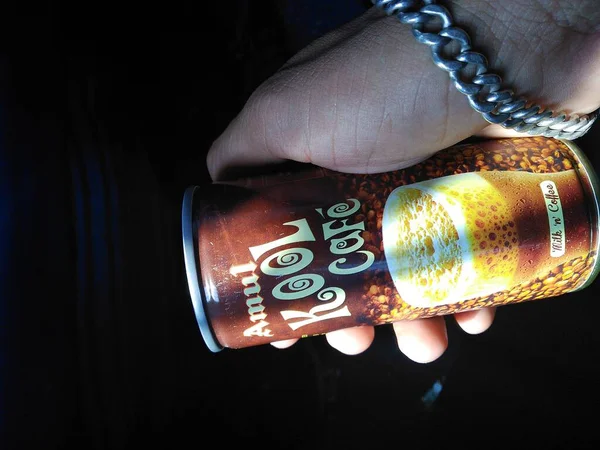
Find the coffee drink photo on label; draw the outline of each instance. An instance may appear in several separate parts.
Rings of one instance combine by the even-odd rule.
[[[587,236],[570,236],[569,252],[565,254],[565,230],[559,191],[568,197],[569,206],[573,201],[583,204],[584,198],[576,172],[572,169],[554,174],[541,174],[513,171],[490,171],[449,176],[400,187],[391,193],[384,207],[383,222],[383,241],[387,264],[395,286],[403,300],[412,306],[429,307],[456,302],[511,289],[522,283],[548,274],[559,265],[577,257],[585,257],[588,250]]]

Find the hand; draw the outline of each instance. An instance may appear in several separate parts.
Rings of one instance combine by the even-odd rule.
[[[375,173],[403,168],[473,135],[497,137],[517,134],[486,122],[470,107],[466,98],[451,85],[448,74],[433,64],[428,47],[415,41],[409,27],[373,8],[356,20],[318,40],[296,55],[255,91],[241,112],[211,147],[207,162],[213,180],[223,179],[229,170],[290,160],[308,162],[335,170],[356,173]],[[575,4],[567,0],[516,0],[501,2],[486,0],[457,0],[443,3],[450,8],[457,25],[467,29],[473,41],[473,49],[487,55],[490,69],[500,74],[516,92],[553,109],[583,114],[600,107],[600,11],[595,0],[580,1]],[[447,348],[446,326],[444,317],[398,322],[393,324],[400,350],[412,360],[425,363],[437,359]],[[332,331],[325,336],[333,347],[346,354],[357,354],[367,349],[374,339],[373,326]],[[494,308],[453,315],[456,321],[466,333],[477,334],[489,328],[494,318]],[[289,347],[295,340],[273,343],[280,348]]]

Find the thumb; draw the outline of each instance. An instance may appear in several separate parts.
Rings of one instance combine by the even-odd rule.
[[[252,94],[243,109],[211,146],[207,160],[209,171],[214,181],[225,178],[241,169],[289,160],[314,164],[340,171],[369,173],[396,169],[425,158],[439,149],[453,144],[483,129],[487,123],[471,109],[467,101],[450,83],[447,74],[434,66],[427,48],[415,41],[408,26],[384,15],[377,9],[372,9],[341,29],[323,37],[296,55]]]

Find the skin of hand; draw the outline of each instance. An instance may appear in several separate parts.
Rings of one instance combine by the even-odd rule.
[[[231,171],[289,160],[304,162],[351,173],[373,173],[389,171],[409,166],[440,150],[472,136],[501,137],[519,134],[485,122],[469,105],[466,97],[455,89],[446,72],[434,66],[428,46],[414,40],[410,27],[372,7],[364,15],[319,39],[297,54],[253,93],[242,110],[212,146],[206,159],[213,181],[225,179]],[[471,37],[473,50],[486,54],[491,72],[498,73],[515,92],[549,108],[582,114],[591,112],[600,106],[600,10],[596,0],[574,2],[567,0],[516,0],[497,2],[490,0],[455,0],[442,3],[451,11],[456,25],[465,29]],[[445,317],[393,323],[399,349],[415,362],[427,363],[440,357],[448,346]],[[359,327],[326,333],[326,338],[332,347],[346,354],[358,354],[367,349],[374,339],[374,327]],[[496,310],[488,308],[454,315],[456,322],[466,333],[477,334],[489,329]],[[279,348],[289,347],[295,340],[272,343]]]

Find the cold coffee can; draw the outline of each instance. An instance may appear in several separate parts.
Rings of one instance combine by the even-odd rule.
[[[183,251],[191,300],[202,336],[210,350],[237,349],[287,339],[319,335],[338,329],[429,317],[556,296],[590,286],[598,272],[599,186],[595,172],[584,154],[573,142],[537,137],[489,140],[457,145],[434,154],[431,158],[405,169],[379,174],[347,174],[319,168],[213,184],[206,188],[190,186],[184,194],[182,210]]]

